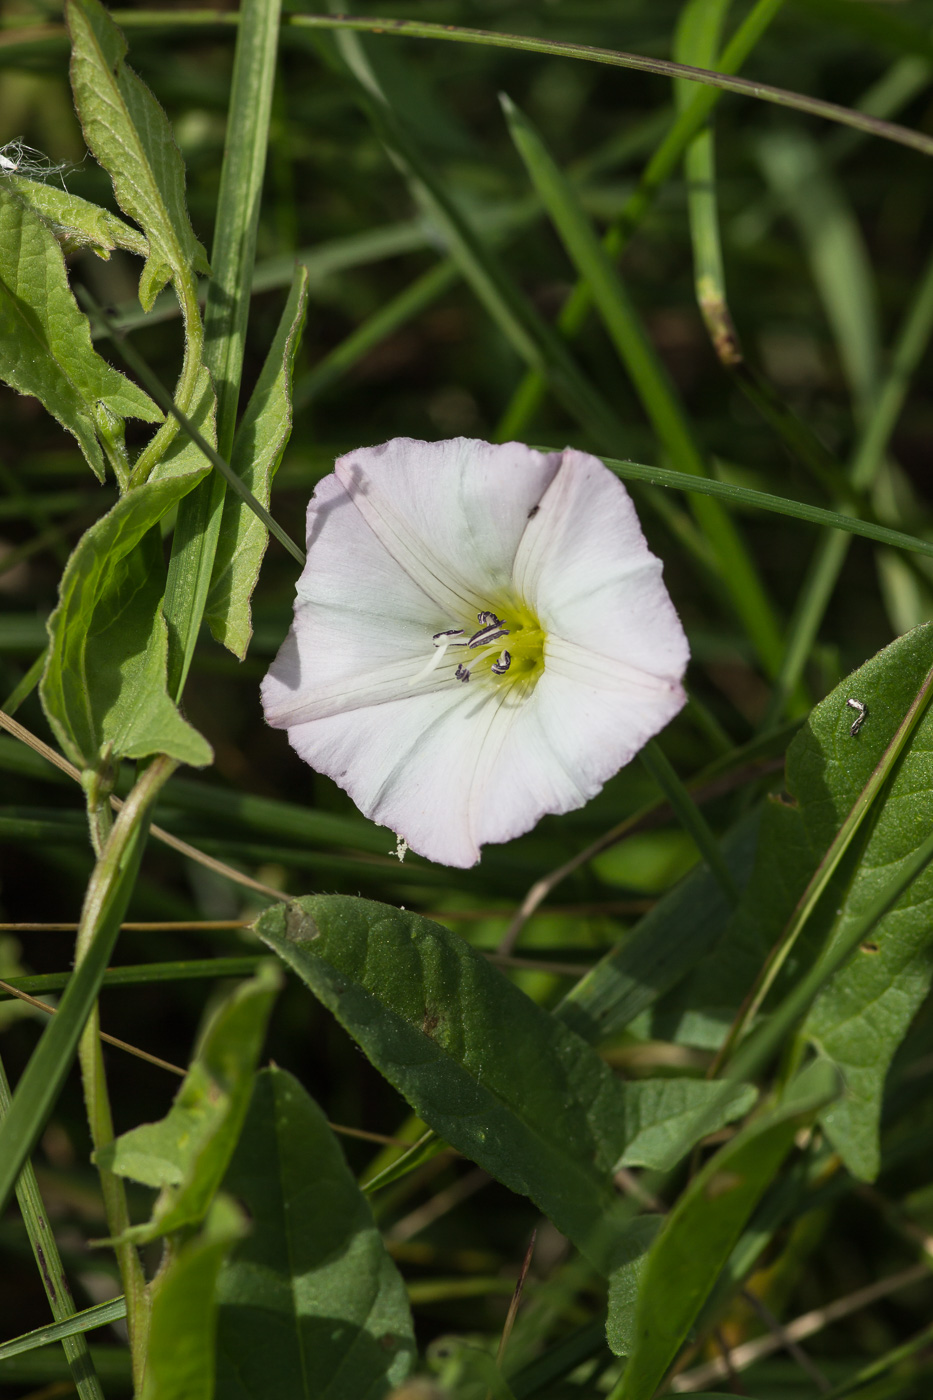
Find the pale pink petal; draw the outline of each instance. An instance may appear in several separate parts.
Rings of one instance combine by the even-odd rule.
[[[582,806],[657,733],[680,711],[686,699],[681,685],[673,681],[626,688],[588,685],[548,667],[526,702],[521,707],[497,757],[475,834],[479,842],[504,842],[530,829],[544,814],[568,812]]]
[[[490,593],[510,586],[514,558],[529,518],[559,468],[561,453],[541,454],[518,443],[492,445],[476,440],[460,438],[436,443],[401,439],[346,454],[335,464],[335,474],[351,496],[359,512],[386,549],[426,593],[453,616],[488,606]]]
[[[400,699],[289,728],[289,741],[304,760],[345,789],[365,816],[403,836],[411,849],[433,861],[466,868],[479,860],[482,808],[489,795],[486,774],[504,743],[513,715],[502,715],[501,693],[488,687],[457,684],[431,695]]]
[[[515,587],[535,610],[544,629],[595,653],[623,661],[652,675],[681,679],[690,655],[683,629],[661,577],[662,564],[648,549],[633,504],[623,484],[598,459],[572,449],[565,450],[559,470],[527,527],[515,559]]]
[[[372,533],[341,484],[331,475],[318,484],[308,508],[308,559],[298,582],[294,623],[261,688],[267,723],[281,728],[344,708],[434,689],[452,683],[456,661],[446,662],[414,689],[409,684],[432,655],[432,635],[450,625],[448,615],[418,587]]]

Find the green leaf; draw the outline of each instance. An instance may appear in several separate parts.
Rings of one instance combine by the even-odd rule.
[[[164,112],[148,88],[125,62],[127,47],[122,34],[98,0],[68,0],[67,21],[72,40],[71,80],[76,107],[89,148],[111,177],[120,208],[140,225],[148,241],[149,253],[140,278],[140,303],[148,311],[159,291],[171,280],[181,287],[191,278],[191,271],[210,272],[205,252],[193,233],[186,208],[184,166]]]
[[[664,1215],[646,1214],[632,1220],[626,1235],[625,1247],[620,1256],[621,1262],[613,1272],[610,1283],[609,1308],[606,1325],[606,1340],[611,1350],[618,1356],[629,1356],[636,1346],[635,1320],[638,1296],[650,1250],[664,1221]]]
[[[697,1140],[748,1112],[755,1103],[757,1092],[752,1085],[734,1084],[726,1092],[722,1084],[707,1080],[664,1079],[635,1081],[626,1085],[626,1147],[618,1163],[620,1167],[642,1166],[664,1171],[671,1170]]]
[[[620,1386],[612,1394],[619,1400],[649,1400],[669,1367],[750,1214],[793,1145],[795,1135],[838,1091],[838,1079],[831,1067],[817,1061],[798,1078],[784,1102],[754,1120],[705,1164],[668,1214],[641,1268],[634,1322],[628,1314],[632,1304],[631,1276],[624,1272],[611,1281],[607,1335],[628,1339],[632,1346]]]
[[[404,1284],[376,1229],[368,1206],[320,1109],[291,1075],[274,1067],[258,1074],[242,1134],[223,1188],[244,1202],[252,1223],[251,1234],[238,1245],[222,1270],[218,1288],[220,1311],[217,1338],[217,1393],[227,1400],[376,1400],[407,1376],[414,1354],[412,1323]]]
[[[164,577],[158,538],[145,539],[166,513],[205,475],[196,469],[133,489],[83,536],[68,563],[60,587],[60,603],[48,621],[50,647],[40,693],[50,723],[67,755],[84,770],[96,767],[103,756],[141,758],[161,751],[182,762],[203,766],[211,761],[211,747],[180,715],[166,693],[166,631],[160,608]]]
[[[292,430],[291,390],[294,365],[306,313],[309,281],[307,269],[299,264],[276,335],[255,388],[236,433],[230,465],[264,507],[270,506],[272,482]],[[252,634],[250,603],[268,542],[268,529],[240,496],[228,492],[225,500],[219,541],[205,614],[214,637],[242,660],[245,656]]]
[[[213,1203],[202,1231],[169,1255],[152,1286],[152,1306],[146,1369],[141,1400],[214,1400],[214,1344],[217,1316],[217,1277],[233,1244],[245,1234],[247,1224],[238,1208],[226,1197],[218,1197]]]
[[[679,1040],[709,1048],[717,1046],[773,944],[779,939],[808,883],[869,780],[933,664],[933,626],[924,626],[893,642],[844,681],[814,711],[788,751],[785,786],[791,800],[769,802],[763,820],[756,867],[740,908],[717,948],[692,979],[679,988],[672,1005],[660,1008],[654,1033],[675,1034]],[[803,1034],[839,1067],[846,1084],[846,1095],[824,1115],[823,1126],[851,1172],[868,1180],[878,1172],[878,1123],[886,1071],[929,987],[933,968],[933,870],[925,870],[880,922],[868,942],[837,972],[818,998],[804,1023]],[[786,964],[772,997],[779,998],[798,982],[833,930],[833,944],[844,940],[872,902],[923,843],[933,821],[933,713],[927,709],[858,836],[845,856]],[[867,718],[855,738],[849,732],[855,713],[845,702],[853,696],[868,706]]]
[[[120,248],[145,258],[148,254],[148,243],[142,234],[105,209],[46,182],[8,174],[3,181],[14,190],[19,199],[39,215],[69,252],[80,247],[89,247],[100,257],[107,259],[115,248]]]
[[[104,458],[98,438],[97,405],[102,402],[113,415],[137,417],[151,423],[161,421],[163,415],[145,392],[109,365],[92,347],[88,321],[76,304],[69,283],[61,247],[45,221],[13,193],[4,180],[0,185],[0,377],[20,393],[32,395],[75,437],[97,478],[104,480]]]
[[[872,937],[836,975],[813,1007],[802,1033],[841,1069],[846,1085],[846,1096],[822,1115],[822,1125],[851,1172],[865,1179],[874,1179],[880,1167],[878,1132],[885,1078],[893,1056],[930,988],[933,966],[933,870],[927,869],[876,927]],[[924,668],[933,663],[933,627],[928,625],[906,635],[871,659],[819,706],[788,755],[795,774],[806,775],[810,800],[802,812],[812,842],[819,848],[846,814],[919,686]],[[839,940],[928,834],[933,822],[933,712],[928,708],[896,770],[865,846],[848,864],[848,889],[833,907],[842,909],[833,934]],[[847,732],[852,710],[845,708],[845,698],[853,694],[868,704],[868,718],[854,741]]]
[[[425,1122],[443,1138],[518,1193],[528,1195],[598,1267],[607,1270],[626,1222],[609,1174],[625,1147],[625,1089],[600,1058],[578,1037],[537,1006],[458,936],[420,916],[364,900],[336,896],[306,898],[265,911],[255,930],[302,977]]]
[[[238,987],[212,1015],[194,1060],[165,1119],[133,1128],[96,1154],[95,1159],[101,1168],[161,1190],[150,1221],[128,1232],[134,1240],[145,1241],[198,1223],[204,1218],[227,1170],[248,1108],[256,1064],[259,1057],[272,1004],[282,982],[281,973],[272,963],[265,963],[254,978]]]

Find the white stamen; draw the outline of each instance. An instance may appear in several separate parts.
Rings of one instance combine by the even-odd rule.
[[[487,627],[491,625],[502,626],[501,621],[495,613],[487,610],[488,611],[482,611],[477,614],[477,620],[483,627]]]
[[[496,662],[493,662],[490,669],[494,674],[501,675],[507,672],[511,663],[511,658],[510,654],[507,650],[503,650]]]
[[[451,629],[433,634],[433,641],[435,646],[440,646],[446,648],[446,646],[452,644],[452,639],[464,636],[463,629]]]
[[[468,682],[470,678],[470,672],[462,663],[458,665],[455,673],[455,677],[462,682]]]
[[[434,638],[436,650],[423,667],[411,679],[408,684],[412,687],[434,672],[442,661],[451,642],[439,642],[438,638],[445,634],[437,634]]]

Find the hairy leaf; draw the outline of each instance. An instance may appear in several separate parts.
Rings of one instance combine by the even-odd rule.
[[[20,175],[6,175],[5,180],[22,202],[26,204],[48,224],[68,252],[81,247],[88,247],[106,260],[117,247],[144,257],[148,256],[148,243],[140,232],[101,207],[44,181],[31,179]]]
[[[627,1266],[611,1282],[607,1335],[630,1348],[628,1362],[618,1393],[619,1400],[649,1400],[676,1354],[750,1214],[793,1145],[795,1135],[839,1090],[838,1076],[827,1064],[819,1062],[809,1067],[790,1088],[786,1101],[758,1117],[708,1160],[667,1215],[638,1272],[634,1321],[631,1316],[633,1297],[631,1274]]]
[[[703,1080],[670,1079],[635,1081],[626,1085],[626,1145],[618,1166],[642,1166],[664,1171],[672,1169],[699,1137],[718,1130],[751,1109],[757,1096],[754,1086],[737,1084],[726,1087],[719,1083]]]
[[[103,756],[141,758],[158,752],[199,767],[211,762],[211,747],[181,716],[166,692],[166,630],[160,607],[164,573],[158,539],[145,537],[162,518],[205,474],[199,469],[145,485],[129,492],[83,536],[69,561],[60,586],[60,600],[48,623],[50,646],[40,692],[49,721],[67,755],[83,769],[95,768]]]
[[[21,393],[33,395],[77,440],[91,468],[102,481],[104,477],[104,457],[99,440],[98,405],[102,402],[109,413],[118,417],[132,416],[151,423],[162,420],[161,412],[145,392],[112,367],[93,349],[87,319],[77,306],[70,288],[61,247],[46,222],[2,181],[0,185],[0,377]]]
[[[414,1352],[412,1323],[404,1284],[377,1231],[369,1208],[320,1109],[291,1075],[274,1067],[258,1074],[241,1137],[223,1188],[245,1203],[253,1226],[250,1235],[237,1246],[219,1279],[220,1312],[217,1339],[217,1387],[224,1400],[334,1400],[350,1395],[356,1400],[376,1400],[407,1376]]]
[[[307,269],[299,264],[276,336],[236,434],[230,464],[262,506],[269,508],[272,482],[290,435],[292,424],[291,390],[294,365],[306,313],[309,279]],[[268,529],[238,494],[228,490],[224,503],[222,524],[205,616],[214,637],[242,660],[245,656],[252,633],[250,602],[268,542]]]
[[[125,61],[127,47],[122,34],[98,0],[69,0],[66,13],[72,41],[71,79],[75,102],[89,148],[111,177],[118,202],[126,214],[138,222],[148,241],[149,253],[140,278],[140,303],[148,311],[159,291],[171,280],[183,286],[193,270],[209,272],[205,252],[193,233],[186,208],[184,166],[165,113],[147,87]]]
[[[215,1389],[213,1344],[217,1318],[217,1278],[227,1253],[248,1227],[239,1209],[228,1198],[220,1197],[214,1201],[201,1232],[181,1245],[170,1257],[152,1285],[152,1305],[145,1377],[140,1400],[213,1400]]]
[[[772,945],[778,940],[807,884],[886,749],[933,662],[933,625],[906,634],[863,665],[818,705],[788,751],[786,785],[791,801],[770,802],[763,821],[755,871],[742,903],[719,946],[653,1019],[652,1032],[708,1047],[717,1046]],[[879,1170],[878,1127],[884,1081],[889,1065],[929,987],[933,968],[933,871],[927,869],[878,925],[874,937],[834,976],[805,1021],[804,1034],[838,1066],[846,1083],[846,1095],[824,1114],[824,1127],[852,1173],[870,1180]],[[793,984],[834,929],[840,939],[903,862],[924,840],[933,821],[933,713],[926,711],[875,803],[870,817],[837,870],[774,990],[777,998]],[[846,702],[852,697],[867,705],[867,717],[855,736],[849,733],[856,713]]]
[[[310,897],[264,912],[256,931],[292,966],[360,1044],[372,1061],[437,1133],[515,1191],[529,1195],[599,1268],[609,1268],[626,1225],[625,1214],[611,1185],[611,1173],[633,1136],[641,1132],[651,1090],[634,1092],[632,1114],[627,1089],[583,1040],[531,1001],[462,939],[424,918],[364,900],[341,897]],[[646,1141],[646,1151],[664,1153],[663,1133]],[[695,1105],[697,1132],[708,1131],[709,1123],[699,1110],[700,1091]],[[736,1112],[745,1101],[741,1096],[731,1103]]]
[[[166,1118],[131,1129],[95,1155],[99,1165],[121,1176],[162,1188],[150,1221],[129,1231],[132,1238],[146,1241],[198,1223],[205,1217],[231,1160],[248,1107],[254,1075],[274,999],[281,986],[281,972],[270,962],[262,965],[256,977],[240,985],[216,1011],[208,1024],[194,1060]]]
[[[256,926],[258,934],[288,962],[361,1045],[371,1060],[437,1133],[516,1191],[530,1196],[583,1251],[605,1269],[611,1258],[615,1237],[624,1224],[608,1174],[623,1149],[624,1094],[621,1085],[585,1042],[553,1020],[455,934],[418,916],[368,901],[339,897],[308,897],[264,912]]]

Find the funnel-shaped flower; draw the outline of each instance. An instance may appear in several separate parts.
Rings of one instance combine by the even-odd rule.
[[[686,699],[680,682],[689,656],[685,636],[624,486],[598,459],[574,450],[543,454],[516,443],[496,446],[463,438],[436,443],[399,439],[344,455],[316,489],[307,512],[308,561],[298,583],[294,623],[262,687],[266,720],[285,730],[299,755],[346,790],[365,815],[399,833],[413,850],[437,862],[466,867],[476,862],[482,843],[506,841],[530,829],[542,815],[577,809],[679,711]]]

